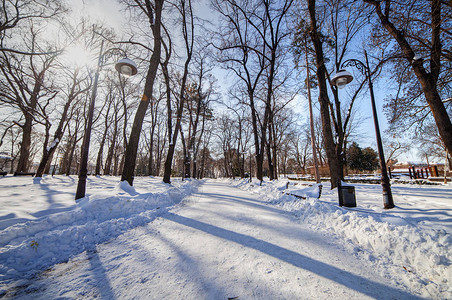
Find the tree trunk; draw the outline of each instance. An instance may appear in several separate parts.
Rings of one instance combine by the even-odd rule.
[[[254,140],[255,149],[256,171],[256,177],[259,181],[263,181],[263,151],[260,145],[258,126],[257,113],[255,107],[254,99],[254,95],[249,91],[250,104],[252,120],[252,124]]]
[[[71,169],[74,156],[75,150],[76,150],[77,142],[77,132],[76,132],[74,137],[72,145],[70,147],[70,153],[68,157],[67,166],[65,174],[68,176],[71,175]]]
[[[32,121],[32,116],[28,114],[26,114],[24,124],[21,126],[22,130],[22,139],[18,163],[16,170],[18,172],[28,172],[29,166],[30,149],[31,143]]]
[[[109,126],[108,121],[109,113],[111,108],[111,100],[109,96],[108,98],[107,96],[106,101],[110,101],[107,105],[108,105],[108,107],[105,116],[104,130],[98,152],[97,159],[96,158],[95,176],[100,175],[102,166],[103,151],[107,137],[108,130]]]
[[[441,0],[435,0],[431,1],[432,31],[432,42],[430,72],[427,72],[423,65],[423,60],[414,60],[415,54],[413,50],[402,31],[397,29],[394,24],[389,21],[389,15],[385,15],[382,11],[380,1],[363,0],[375,6],[377,14],[383,26],[388,32],[397,42],[401,49],[404,56],[409,62],[412,67],[415,74],[420,83],[427,102],[430,108],[442,140],[447,150],[452,154],[452,122],[442,101],[438,91],[437,85],[441,64],[440,58],[441,54],[440,29],[441,21]]]
[[[50,137],[50,123],[47,122],[45,125],[45,135],[43,145],[43,154],[39,165],[36,173],[36,177],[42,177],[43,174],[50,157],[50,153],[49,149],[48,144]]]
[[[275,179],[274,176],[274,170],[273,161],[271,153],[271,145],[270,145],[272,141],[271,130],[269,130],[269,140],[266,144],[267,162],[268,162],[269,174],[268,173],[269,179],[271,181]]]
[[[115,147],[116,150],[114,156],[113,173],[114,176],[118,175],[118,171],[121,167],[123,161],[124,155],[121,155],[117,152],[119,151],[118,147]],[[121,160],[120,161],[120,156],[121,156]]]
[[[49,157],[49,159],[44,170],[44,174],[48,174],[50,173],[50,169],[54,155],[55,152],[53,152]]]
[[[110,145],[108,149],[106,160],[105,162],[104,175],[111,175],[111,168],[113,160],[114,149],[115,145],[115,137],[113,137],[113,140]]]
[[[319,96],[318,100],[320,105],[320,112],[322,120],[322,130],[325,143],[325,148],[328,160],[330,174],[331,188],[336,188],[338,180],[340,180],[339,160],[337,156],[336,147],[332,131],[329,107],[329,101],[325,76],[326,74],[326,68],[324,62],[324,58],[321,37],[319,34],[316,18],[315,5],[315,0],[308,0],[308,6],[311,24],[310,36],[314,46],[315,51],[317,72],[316,70],[319,88]]]
[[[156,176],[160,175],[161,166],[163,154],[163,152],[166,146],[166,132],[162,140],[163,142],[162,144],[161,141],[160,136],[158,137],[157,150],[157,158],[156,163],[155,174]],[[159,131],[160,133],[160,130]]]
[[[155,175],[154,172],[155,174],[154,168],[155,170],[153,157],[154,149],[154,136],[155,126],[151,126],[150,139],[149,151],[148,170],[148,175],[153,176],[151,175]]]
[[[183,161],[183,170],[184,168],[183,174],[183,178],[190,178],[191,174],[191,160],[190,156],[189,149],[187,149],[186,143],[183,131],[182,132],[182,127],[180,127],[180,130],[183,153],[184,160]]]
[[[230,177],[229,172],[229,167],[227,166],[231,165],[229,163],[229,158],[227,152],[228,151],[223,151],[224,153],[224,165],[225,173],[225,177]]]
[[[111,175],[112,173],[112,168],[114,161],[115,148],[117,147],[116,143],[117,143],[118,128],[119,120],[117,116],[117,112],[115,111],[115,119],[113,123],[114,125],[113,129],[112,138],[108,151],[107,157],[105,163],[104,174],[107,175]]]
[[[50,152],[48,151],[44,151],[44,152],[37,170],[35,178],[36,177],[42,177],[43,175],[48,162],[49,162],[50,158]]]
[[[172,164],[172,159],[174,155],[175,145],[176,141],[173,139],[172,126],[172,107],[170,81],[168,67],[168,62],[169,56],[168,52],[166,59],[164,63],[162,63],[162,71],[164,78],[166,88],[167,112],[167,135],[169,143],[167,155],[164,165],[164,171],[163,182],[170,183],[171,172]]]
[[[175,146],[177,141],[178,133],[180,130],[184,105],[186,90],[185,92],[187,78],[189,70],[189,66],[192,56],[193,50],[194,36],[194,30],[193,15],[191,5],[191,0],[188,3],[190,12],[191,30],[192,35],[190,40],[189,34],[189,30],[187,27],[187,23],[185,7],[185,1],[182,1],[182,7],[181,9],[182,13],[183,25],[184,39],[186,50],[186,55],[187,55],[184,66],[184,71],[182,79],[180,92],[179,95],[179,106],[176,113],[177,118],[173,136],[171,138],[171,114],[170,116],[171,108],[171,103],[167,103],[168,107],[168,121],[169,139],[170,143],[165,163],[165,168],[164,173],[163,182],[170,183],[171,172],[171,168],[174,154]],[[167,81],[168,74],[165,75]],[[167,85],[168,88],[168,82]]]
[[[106,136],[104,135],[99,146],[99,148],[97,156],[95,170],[95,176],[101,175],[102,161],[103,155],[103,151],[105,144]]]
[[[269,171],[269,177],[270,181],[275,179],[274,172],[274,167],[271,149],[272,145],[274,139],[272,130],[271,129],[271,125],[273,121],[273,113],[271,107],[269,108],[268,127],[268,140],[266,144],[267,159]]]
[[[156,77],[158,67],[160,62],[161,42],[161,35],[160,31],[161,23],[161,14],[164,0],[155,0],[155,17],[153,26],[151,24],[154,38],[154,46],[146,79],[144,93],[137,110],[134,121],[128,144],[125,152],[123,172],[122,171],[121,181],[126,181],[131,185],[133,185],[134,174],[136,163],[137,154],[143,121],[152,96],[154,81]]]
[[[279,166],[278,165],[278,149],[276,139],[276,132],[275,127],[273,122],[270,129],[272,132],[273,137],[274,137],[272,145],[272,154],[274,173],[274,179],[278,179]]]

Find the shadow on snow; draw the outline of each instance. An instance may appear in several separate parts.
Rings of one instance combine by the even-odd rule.
[[[241,245],[257,250],[263,253],[286,262],[296,267],[304,269],[340,284],[361,293],[371,297],[380,298],[382,289],[397,298],[408,299],[423,299],[404,291],[367,279],[325,263],[284,248],[265,241],[208,224],[192,219],[171,213],[169,213],[162,216],[162,217],[174,222],[199,230],[217,237],[234,242]]]

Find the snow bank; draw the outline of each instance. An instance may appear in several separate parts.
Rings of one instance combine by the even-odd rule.
[[[410,220],[391,213],[391,211],[375,212],[365,210],[340,208],[337,204],[336,192],[332,192],[326,195],[326,199],[318,200],[316,194],[317,185],[298,190],[290,184],[287,190],[306,195],[308,200],[300,199],[280,192],[287,186],[287,182],[266,182],[261,186],[241,181],[238,185],[242,188],[258,193],[268,202],[293,213],[314,229],[334,234],[343,240],[345,245],[354,255],[370,261],[376,265],[376,269],[385,276],[388,276],[424,297],[442,299],[452,299],[452,238],[449,232],[442,229],[417,226]],[[382,198],[377,184],[375,197]]]
[[[139,193],[126,182],[117,183],[113,191],[100,192],[80,200],[74,209],[54,214],[32,221],[11,226],[0,232],[0,281],[31,275],[37,271],[48,267],[54,264],[66,261],[73,256],[86,250],[94,249],[96,244],[107,241],[130,229],[147,223],[153,220],[169,207],[180,202],[183,198],[194,192],[198,185],[198,181],[186,181],[182,182],[174,181],[172,186],[159,182],[150,182],[146,189],[155,192]]]

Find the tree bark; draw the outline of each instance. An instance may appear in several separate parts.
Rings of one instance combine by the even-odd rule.
[[[22,130],[22,139],[19,157],[18,164],[16,170],[18,172],[28,172],[29,165],[30,149],[31,143],[32,121],[33,119],[31,115],[27,114],[25,116],[25,121],[23,125],[21,126]]]
[[[319,95],[318,99],[320,106],[320,112],[322,120],[322,131],[325,144],[326,155],[327,155],[330,174],[331,188],[335,188],[337,185],[337,181],[341,179],[339,167],[339,161],[336,150],[336,146],[334,140],[331,125],[329,106],[329,100],[326,82],[326,68],[324,62],[324,58],[321,38],[318,31],[317,20],[316,22],[315,0],[308,0],[308,7],[310,18],[310,34],[314,47],[316,59],[316,63],[317,71],[316,70],[319,88]]]
[[[77,132],[75,132],[75,134],[72,142],[73,142],[71,146],[70,144],[70,150],[67,162],[67,166],[65,174],[68,176],[71,175],[71,169],[75,151],[76,149],[77,144],[80,139],[81,138],[77,138]],[[76,173],[75,171],[74,174]],[[77,168],[78,170],[78,167]]]
[[[95,171],[95,176],[100,175],[102,166],[102,163],[104,148],[106,142],[109,125],[108,122],[109,112],[111,107],[111,103],[112,102],[108,103],[108,107],[105,116],[104,131],[102,135],[101,141],[99,145],[98,155],[97,155]],[[111,99],[107,99],[107,101],[111,101]]]
[[[252,119],[252,123],[254,142],[255,147],[256,173],[256,178],[260,181],[264,180],[263,179],[263,155],[262,150],[260,146],[259,133],[258,128],[257,113],[255,108],[254,97],[254,88],[253,90],[248,92],[248,94],[250,102],[251,113]]]
[[[126,181],[132,186],[133,182],[138,148],[143,121],[146,114],[147,109],[152,98],[153,87],[160,61],[161,45],[161,16],[164,0],[155,0],[155,20],[149,20],[152,28],[154,39],[154,44],[153,53],[150,59],[150,63],[146,78],[144,93],[137,110],[134,121],[128,144],[125,152],[123,172],[122,171],[121,181]],[[150,7],[151,5],[149,0],[146,0],[146,5]]]
[[[191,4],[191,0],[188,3],[189,7],[188,8],[190,12],[189,19],[190,17],[191,34],[191,38],[188,28],[187,20],[186,18],[185,3],[186,2],[182,1],[182,8],[181,8],[183,23],[184,40],[186,49],[186,53],[187,57],[185,62],[184,69],[179,97],[179,105],[176,114],[177,118],[173,136],[169,135],[169,139],[170,143],[164,167],[165,167],[164,173],[163,182],[170,183],[171,172],[171,168],[176,144],[179,130],[180,131],[182,116],[184,108],[184,103],[186,95],[186,90],[185,92],[187,78],[188,74],[188,69],[192,56],[193,50],[194,36],[194,31],[193,14]],[[168,129],[170,133],[173,128],[170,127]],[[169,121],[171,120],[171,116],[169,114]],[[170,105],[169,110],[170,112]]]
[[[381,1],[367,0],[362,0],[372,5],[375,7],[375,11],[383,26],[396,41],[401,49],[404,56],[408,61],[421,85],[426,100],[430,108],[442,140],[447,150],[452,154],[452,123],[438,91],[437,84],[439,73],[441,66],[440,58],[441,52],[440,32],[441,18],[441,5],[440,0],[435,0],[431,1],[432,31],[432,44],[430,64],[430,73],[426,70],[421,59],[415,60],[415,53],[402,31],[396,28],[394,24],[389,19],[389,11],[383,13],[381,6]]]

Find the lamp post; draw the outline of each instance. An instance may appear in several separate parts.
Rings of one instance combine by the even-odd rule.
[[[385,161],[379,126],[372,83],[370,69],[367,55],[367,51],[364,51],[366,64],[356,59],[350,59],[343,62],[341,68],[348,66],[354,66],[365,75],[369,85],[370,94],[376,137],[379,156],[381,169],[381,182],[383,193],[384,208],[389,209],[395,207],[393,200],[390,184]],[[353,80],[353,76],[347,71],[344,69],[339,71],[332,77],[332,82],[340,89],[344,87]]]
[[[88,111],[88,118],[82,145],[81,161],[79,174],[79,178],[76,193],[75,200],[85,197],[86,187],[86,183],[88,170],[88,164],[89,148],[92,126],[95,103],[95,99],[97,94],[97,89],[98,83],[99,73],[102,67],[104,57],[107,52],[113,50],[118,50],[117,48],[106,50],[108,51],[103,52],[104,42],[102,39],[96,71],[93,84],[93,88],[90,100]],[[135,63],[131,60],[127,58],[124,58],[116,63],[115,68],[119,73],[125,76],[131,76],[137,74],[137,67]]]

